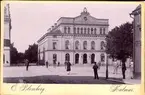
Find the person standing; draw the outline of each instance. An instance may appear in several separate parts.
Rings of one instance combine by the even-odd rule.
[[[126,62],[124,58],[122,61],[122,71],[123,79],[125,79],[125,75],[126,67],[125,61]]]
[[[115,59],[113,63],[114,65],[114,73],[112,74],[117,74],[118,69],[119,65],[116,59]]]
[[[58,62],[58,66],[60,66],[60,62]]]
[[[68,60],[67,65],[67,70],[69,76],[71,69],[71,64]]]
[[[46,68],[48,68],[48,61],[46,61]]]
[[[25,60],[26,66],[26,71],[28,71],[29,64],[29,60],[27,59]]]
[[[133,74],[134,68],[134,64],[131,58],[130,67],[130,71],[131,79],[133,79]]]
[[[95,61],[93,66],[94,74],[94,79],[97,79],[95,78],[99,79],[98,74],[98,66]]]

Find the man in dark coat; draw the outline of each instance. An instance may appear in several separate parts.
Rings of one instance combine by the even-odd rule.
[[[67,70],[68,74],[70,74],[71,68],[71,64],[68,60],[67,65]]]
[[[94,69],[94,79],[97,79],[95,78],[99,79],[98,74],[98,64],[97,66],[96,62],[94,62],[93,71]]]
[[[124,58],[122,61],[122,71],[123,79],[125,79],[125,75],[126,67],[125,63],[126,61]]]
[[[28,72],[29,63],[28,59],[25,60],[26,65],[26,69]]]
[[[48,60],[46,63],[46,68],[48,68]]]

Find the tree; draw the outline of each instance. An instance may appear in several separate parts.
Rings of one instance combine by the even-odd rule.
[[[23,63],[25,58],[24,57],[24,53],[20,52],[18,52],[18,61],[19,63]]]
[[[131,24],[128,22],[123,24],[118,27],[116,27],[109,32],[106,38],[106,43],[107,41],[106,48],[106,53],[109,54],[110,57],[114,59],[115,58],[120,60],[123,61],[121,62],[125,64],[126,59],[130,57],[133,57],[133,35],[132,28],[132,24]]]
[[[15,49],[14,44],[10,44],[10,58],[11,64],[17,64],[18,56],[18,52],[16,48]]]
[[[34,43],[33,45],[29,45],[28,49],[26,51],[25,49],[25,54],[24,54],[26,59],[28,59],[30,63],[31,62],[37,62],[38,58],[37,59],[38,51],[38,45]]]

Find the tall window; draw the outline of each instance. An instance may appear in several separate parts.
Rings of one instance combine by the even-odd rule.
[[[95,42],[93,40],[91,43],[91,49],[94,50],[95,48]]]
[[[83,44],[83,48],[86,49],[87,49],[87,41],[84,41]]]
[[[75,44],[75,49],[79,49],[79,41],[76,41]]]
[[[65,61],[70,61],[70,55],[67,53],[65,56]]]
[[[103,54],[101,54],[101,62],[104,62],[105,60],[105,55]]]
[[[86,34],[86,28],[84,28],[84,34]]]
[[[57,60],[57,55],[55,54],[53,54],[53,61],[56,62]]]
[[[103,28],[103,34],[105,34],[105,28]]]
[[[88,34],[90,34],[90,28],[88,28]]]
[[[70,27],[68,27],[68,33],[70,33]]]
[[[79,35],[79,28],[77,28],[77,32]]]
[[[101,41],[101,50],[104,50],[105,49],[105,45],[104,41]]]
[[[74,35],[76,32],[76,28],[74,26]]]
[[[100,33],[102,36],[102,28],[100,28]]]
[[[56,49],[56,44],[58,43],[54,42],[53,43],[53,49]]]
[[[91,34],[93,34],[93,28],[91,28]]]
[[[69,49],[69,41],[67,39],[65,42],[65,49]]]
[[[67,28],[65,26],[64,29],[64,33],[66,33]]]
[[[96,35],[97,33],[95,32],[97,32],[95,27],[94,31]]]
[[[83,28],[81,28],[81,34],[83,34]]]

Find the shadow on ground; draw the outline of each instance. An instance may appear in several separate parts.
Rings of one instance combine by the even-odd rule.
[[[51,75],[47,75],[45,76],[41,76],[25,77],[18,77],[8,78],[4,78],[4,83],[20,83],[20,80],[23,80],[23,82],[28,83],[39,83],[44,84],[42,83],[47,84],[124,84],[122,80],[123,79],[116,79],[120,81],[120,82],[113,81],[107,80],[106,79],[102,77],[98,79],[94,79],[93,77],[89,76],[65,76]],[[112,79],[114,78],[109,78]]]

